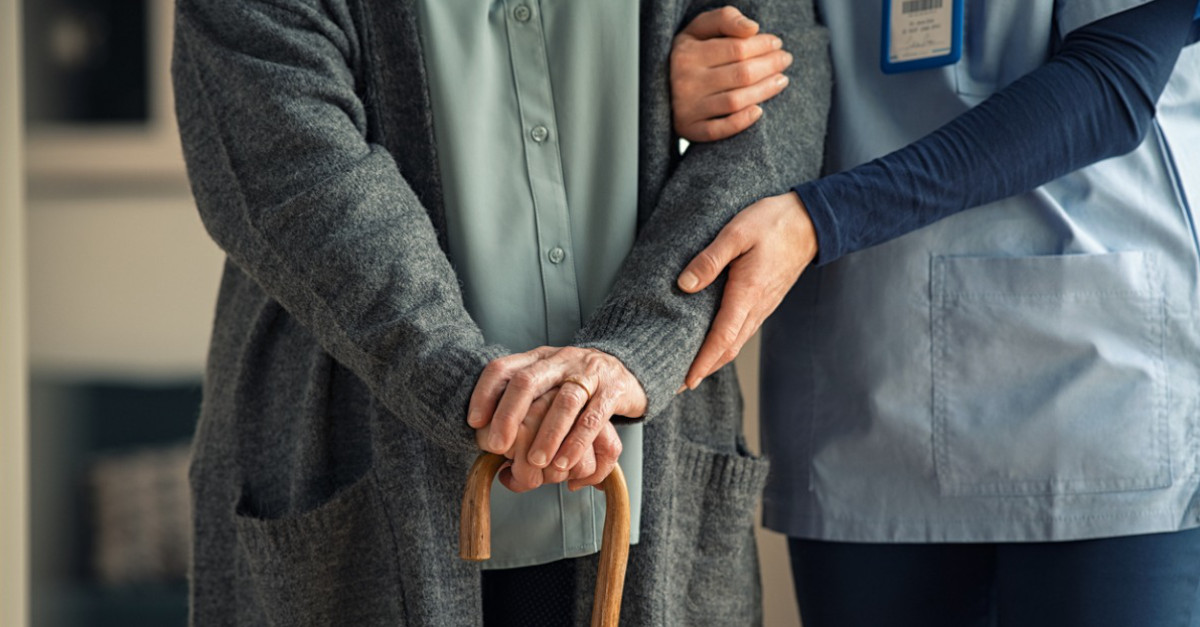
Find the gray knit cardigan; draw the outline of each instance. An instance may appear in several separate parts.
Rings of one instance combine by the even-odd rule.
[[[177,109],[191,184],[206,229],[228,255],[219,296],[191,474],[196,509],[191,621],[196,625],[306,625],[471,626],[480,624],[480,570],[456,557],[458,507],[475,440],[464,418],[467,399],[483,366],[505,349],[487,345],[463,306],[452,260],[445,253],[442,200],[426,79],[412,0],[178,0],[173,72]],[[712,1],[644,0],[641,8],[639,237],[609,298],[580,331],[576,343],[614,353],[640,379],[648,395],[641,541],[631,552],[623,606],[623,625],[738,625],[762,622],[752,519],[767,463],[746,453],[740,430],[742,407],[734,371],[728,367],[690,393],[674,395],[715,311],[720,286],[690,297],[674,288],[674,277],[738,209],[818,173],[830,85],[826,38],[807,0],[732,1],[782,37],[796,57],[790,89],[766,105],[766,115],[753,129],[727,141],[693,147],[680,159],[670,122],[668,60],[673,33]],[[590,612],[591,582],[584,580],[577,605],[580,625]]]

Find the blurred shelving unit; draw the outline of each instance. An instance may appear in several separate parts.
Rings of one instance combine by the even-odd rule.
[[[169,80],[172,0],[23,0],[26,146],[29,295],[31,546],[31,624],[37,627],[187,625],[186,553],[189,549],[186,474],[187,446],[198,414],[204,355],[223,257],[207,237],[192,205],[175,124]]]

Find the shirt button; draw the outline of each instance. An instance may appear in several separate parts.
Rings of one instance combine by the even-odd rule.
[[[548,252],[548,257],[551,262],[555,264],[559,264],[565,259],[566,253],[561,247],[555,247]]]
[[[519,5],[513,10],[513,15],[519,22],[526,22],[532,17],[532,11],[527,5]]]
[[[534,142],[540,143],[545,142],[549,136],[549,131],[545,126],[539,125],[532,128],[530,134]]]

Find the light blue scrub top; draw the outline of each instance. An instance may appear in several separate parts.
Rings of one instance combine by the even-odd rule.
[[[566,346],[593,310],[603,301],[632,245],[636,232],[639,4],[637,0],[422,0],[418,5],[422,47],[428,75],[451,258],[460,279],[466,307],[488,341],[522,352],[543,345]],[[482,566],[495,569],[525,566],[596,553],[600,547],[605,509],[604,494],[590,488],[571,493],[563,483],[516,495],[497,482],[492,493],[492,558]],[[618,426],[624,450],[619,460],[627,479],[631,501],[631,543],[637,543],[641,503],[642,425]]]
[[[806,273],[763,331],[763,445],[774,461],[763,510],[766,526],[796,537],[869,542],[1051,541],[1171,531],[1200,525],[1200,258],[1193,210],[1200,202],[1200,45],[1186,47],[1159,102],[1155,127],[1133,153],[1094,164],[1022,195],[958,214],[921,230]],[[877,0],[819,0],[821,14],[831,33],[836,88],[827,149],[826,169],[840,172],[919,139],[1047,60],[1055,22],[1061,34],[1139,4],[1143,0],[966,0],[963,58],[956,65],[889,76],[880,71],[881,2]]]

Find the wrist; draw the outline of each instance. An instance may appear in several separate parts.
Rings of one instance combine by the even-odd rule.
[[[782,196],[785,204],[796,221],[796,240],[797,248],[802,254],[806,263],[812,262],[817,256],[819,252],[819,244],[814,223],[803,200],[795,190],[790,190]]]

